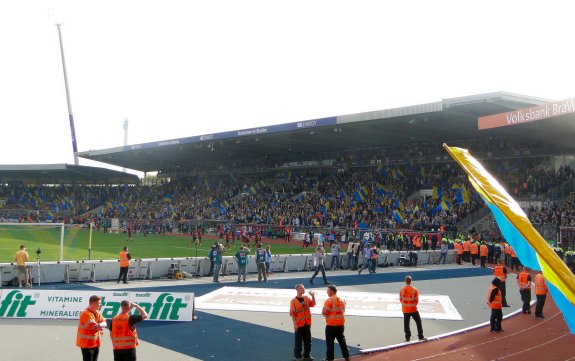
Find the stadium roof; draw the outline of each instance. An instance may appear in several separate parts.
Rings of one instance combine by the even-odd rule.
[[[269,156],[282,156],[293,154],[294,161],[304,158],[306,154],[313,154],[363,148],[423,143],[440,143],[473,138],[509,135],[540,140],[572,148],[573,114],[544,122],[536,122],[479,131],[477,118],[545,104],[551,100],[503,92],[483,94],[446,99],[436,102],[391,109],[317,119],[210,134],[97,150],[91,150],[77,153],[80,157],[141,171],[156,171],[191,166],[205,160],[225,162],[237,158],[251,159]],[[566,132],[565,127],[571,127],[571,131]]]
[[[103,168],[62,164],[41,164],[39,165],[0,165],[0,183],[13,182],[13,181],[22,182],[28,184],[135,184],[139,182],[138,176],[131,174]]]

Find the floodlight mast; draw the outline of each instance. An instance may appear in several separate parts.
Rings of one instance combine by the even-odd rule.
[[[66,66],[63,44],[61,29],[61,24],[56,24],[57,29],[59,37],[60,49],[62,62],[65,88],[69,118],[70,127],[71,131],[72,145],[74,156],[74,164],[79,166],[79,158],[77,154],[78,150],[77,145],[73,115],[69,87]]]

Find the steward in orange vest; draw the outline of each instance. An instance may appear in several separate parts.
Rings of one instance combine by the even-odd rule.
[[[114,360],[131,361],[136,361],[136,347],[139,343],[135,324],[148,318],[148,315],[144,309],[137,304],[124,299],[121,303],[121,313],[113,318],[110,324],[110,335],[112,342],[114,356]],[[130,315],[130,311],[132,307],[137,309],[139,315]]]
[[[470,247],[471,260],[472,265],[475,265],[475,262],[478,257],[479,253],[479,246],[474,240],[473,243],[471,243],[469,247]]]
[[[501,290],[499,288],[502,283],[499,277],[495,277],[492,282],[489,292],[488,291],[487,303],[491,311],[490,324],[492,333],[498,333],[502,331],[501,324],[503,314],[502,313],[502,309],[503,305],[502,302],[503,298]]]
[[[462,241],[458,241],[454,242],[454,247],[456,251],[456,263],[460,265],[462,264],[462,257],[464,252],[462,243],[460,242]]]
[[[344,333],[345,315],[345,301],[337,296],[337,289],[335,285],[328,285],[327,292],[329,298],[325,301],[322,313],[325,318],[326,322],[325,334],[326,338],[326,360],[334,360],[334,344],[336,338],[338,342],[343,356],[345,360],[349,360],[349,350],[348,350]]]
[[[131,256],[129,252],[128,251],[128,247],[124,247],[123,249],[124,250],[119,253],[119,261],[120,271],[117,282],[118,284],[122,278],[124,284],[128,284],[127,278],[128,272],[130,265]]]
[[[412,243],[415,250],[420,250],[422,246],[421,239],[419,235],[415,235],[412,240]]]
[[[470,251],[471,241],[468,239],[466,239],[463,243],[463,260],[466,262],[470,262]]]
[[[482,268],[486,268],[485,264],[488,257],[488,251],[489,253],[488,246],[484,243],[483,242],[479,248],[479,253],[480,257],[481,265]]]
[[[83,359],[85,361],[97,361],[102,338],[102,331],[106,326],[106,321],[99,311],[101,304],[101,296],[94,295],[89,298],[89,307],[80,314],[77,331],[76,345],[81,348]]]
[[[535,318],[545,319],[542,312],[546,300],[546,296],[548,292],[548,288],[543,274],[539,271],[535,277],[535,291],[537,302],[535,310]]]
[[[517,276],[517,280],[520,291],[521,299],[523,303],[522,310],[524,314],[531,314],[530,306],[531,296],[531,277],[529,273],[529,267],[524,267],[521,273]]]
[[[302,340],[304,349],[303,356],[304,359],[311,359],[311,348],[312,344],[311,331],[310,327],[312,322],[310,308],[316,306],[315,296],[313,291],[310,291],[311,298],[308,296],[304,296],[305,288],[302,284],[297,284],[295,287],[297,294],[290,302],[290,315],[294,324],[295,341],[294,354],[295,359],[302,360]]]
[[[509,307],[509,306],[506,301],[506,286],[507,270],[505,266],[503,265],[503,261],[502,259],[498,259],[497,264],[494,268],[494,276],[501,280],[501,284],[497,287],[500,289],[502,297],[502,306],[505,307]]]
[[[410,341],[411,334],[410,325],[410,319],[413,317],[417,327],[419,340],[424,340],[421,318],[417,309],[419,297],[417,288],[411,286],[412,279],[411,276],[406,276],[405,281],[406,285],[400,289],[399,298],[402,305],[402,311],[404,315],[404,329],[406,342]]]

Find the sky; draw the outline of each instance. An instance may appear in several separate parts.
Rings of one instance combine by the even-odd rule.
[[[575,1],[434,1],[424,0],[402,1],[298,1],[246,0],[164,1],[21,1],[1,1],[0,7],[0,164],[31,164],[74,163],[56,22],[62,24],[63,41],[79,152],[123,146],[125,118],[129,121],[128,144],[133,144],[413,105],[454,97],[501,91],[557,100],[575,97],[574,45],[572,23]],[[115,168],[81,158],[79,164]]]

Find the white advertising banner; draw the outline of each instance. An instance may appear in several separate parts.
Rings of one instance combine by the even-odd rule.
[[[191,321],[194,307],[194,293],[160,292],[114,291],[85,291],[51,290],[14,289],[0,291],[0,318],[33,318],[66,319],[78,319],[82,311],[88,307],[90,297],[95,294],[102,297],[101,312],[104,318],[109,319],[120,313],[120,304],[123,299],[138,303],[149,315],[148,320],[157,321]]]
[[[292,234],[293,240],[298,241],[303,241],[305,237],[306,233],[304,232],[293,232]]]
[[[259,311],[285,313],[289,313],[289,304],[296,292],[292,289],[274,289],[231,287],[223,287],[217,290],[197,298],[197,308],[201,310],[226,310]],[[403,317],[398,293],[353,292],[340,290],[337,294],[346,301],[346,315],[378,317]],[[419,295],[418,310],[422,318],[429,319],[454,320],[463,320],[448,296],[444,295]],[[327,296],[325,288],[315,290],[316,306],[311,309],[311,314],[321,314],[322,308]]]

